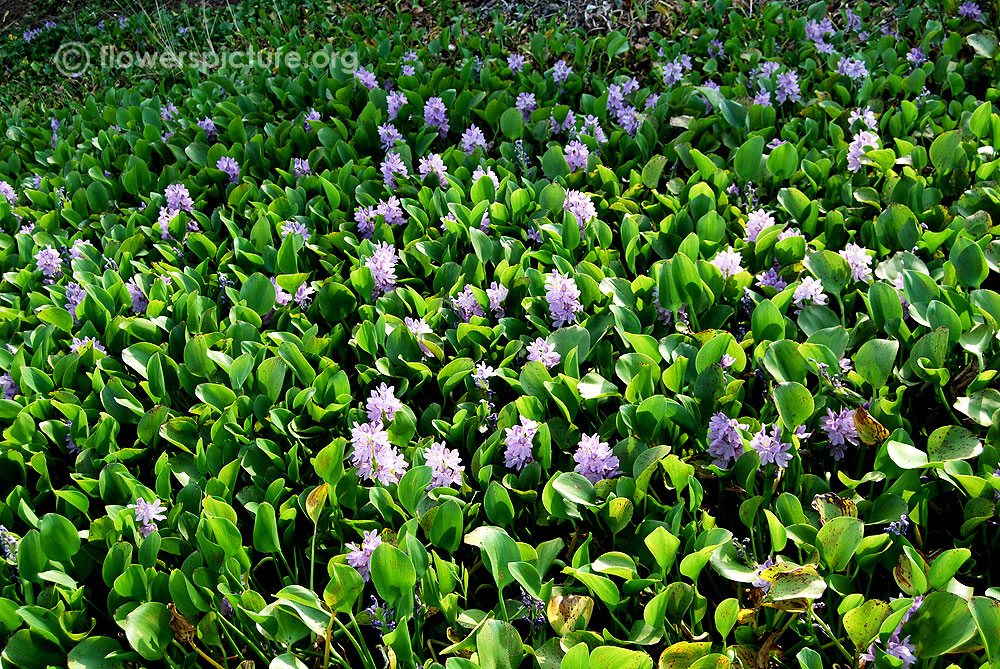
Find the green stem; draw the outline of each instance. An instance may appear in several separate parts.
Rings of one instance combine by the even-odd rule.
[[[238,638],[255,652],[260,658],[266,662],[270,661],[267,655],[236,626],[223,616],[218,616],[218,620],[222,622],[224,627],[227,627],[235,633]]]
[[[367,668],[375,669],[374,661],[367,653],[367,649],[363,649],[361,645],[355,637],[345,625],[337,619],[335,615],[331,617],[331,623],[336,623],[340,629],[348,638]],[[327,652],[331,648],[328,640],[327,647]],[[326,668],[326,658],[324,661],[324,669]]]
[[[309,590],[314,592],[314,577],[315,555],[315,546],[318,529],[318,523],[314,523],[314,531],[311,543],[310,565]]]
[[[854,658],[843,646],[826,623],[818,616],[812,608],[809,609],[812,616],[826,632],[837,648],[841,651],[851,664],[853,666],[854,662]]]
[[[364,652],[363,657],[366,661],[367,665],[371,667],[376,667],[374,659],[366,645],[361,645]],[[353,613],[354,612],[348,612],[354,628],[357,633],[357,639],[364,639],[358,623]]]

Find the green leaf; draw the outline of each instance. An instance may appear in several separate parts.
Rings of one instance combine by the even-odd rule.
[[[666,156],[658,155],[651,158],[642,169],[641,180],[644,186],[654,191],[658,185],[660,179],[667,162]]]
[[[962,135],[961,130],[956,129],[942,133],[935,138],[931,145],[929,153],[932,164],[937,170],[944,171],[951,170],[954,166],[958,164],[958,154],[960,150]]]
[[[276,513],[274,508],[269,502],[263,502],[258,505],[256,512],[253,531],[253,545],[256,550],[263,553],[275,553],[281,551],[281,543],[277,528]]]
[[[646,652],[611,646],[599,646],[591,651],[589,669],[653,669],[653,659]]]
[[[509,139],[513,140],[520,139],[523,134],[525,125],[522,114],[518,109],[511,107],[504,112],[500,119],[500,128],[504,135]]]
[[[476,647],[479,657],[479,666],[483,669],[514,669],[520,666],[524,653],[520,635],[514,627],[508,623],[497,620],[488,620],[480,629],[476,637]]]
[[[722,601],[716,609],[714,616],[715,625],[720,635],[726,639],[737,622],[739,611],[739,601],[735,598],[729,598]]]
[[[108,637],[100,636],[96,636],[85,639],[71,650],[66,659],[68,669],[114,669],[121,666],[121,660],[117,659],[118,655],[122,654],[122,648],[118,641]]]
[[[983,447],[979,439],[972,432],[962,427],[953,425],[938,428],[928,437],[927,457],[930,462],[940,462],[950,460],[966,460],[977,456],[983,451]]]
[[[872,339],[863,344],[854,358],[856,371],[877,391],[884,386],[892,372],[899,347],[899,342],[895,340]]]
[[[986,649],[988,659],[991,666],[1000,666],[1000,601],[989,597],[975,596],[969,602],[969,608],[977,626]]]
[[[402,596],[411,596],[416,582],[415,568],[407,555],[397,548],[387,543],[382,543],[375,550],[372,556],[370,566],[372,580],[380,597],[386,602],[394,605]]]
[[[80,550],[81,540],[79,534],[75,527],[67,518],[55,513],[48,513],[41,519],[40,530],[41,548],[49,559],[60,561],[68,559],[75,555]]]
[[[745,141],[737,151],[734,158],[735,171],[744,181],[756,181],[762,159],[765,142],[763,137],[759,136],[755,136]]]
[[[774,391],[774,399],[783,424],[789,430],[793,430],[804,422],[812,415],[814,408],[814,401],[810,392],[800,383],[792,381],[778,384]]]
[[[244,283],[240,290],[240,299],[247,301],[247,306],[261,316],[266,315],[274,307],[276,294],[274,287],[270,280],[261,273],[253,273]]]
[[[848,565],[864,538],[864,522],[857,518],[846,516],[841,516],[832,519],[821,528],[817,535],[818,547],[825,563],[834,571],[843,571]]]
[[[363,592],[365,582],[357,570],[351,566],[331,561],[328,565],[328,573],[330,580],[324,591],[324,601],[333,611],[347,613],[353,609],[354,604]]]
[[[545,176],[550,179],[554,179],[567,176],[570,172],[569,166],[565,159],[562,149],[559,145],[553,144],[542,157],[542,165]]]
[[[846,260],[838,254],[826,250],[822,250],[813,253],[807,257],[804,263],[807,268],[822,282],[824,290],[832,295],[839,295],[850,280],[851,276],[850,267]]]
[[[757,343],[765,341],[776,341],[784,338],[784,319],[779,309],[768,299],[763,299],[755,306],[751,319],[751,324],[753,340]]]
[[[788,179],[798,170],[799,164],[799,158],[795,145],[789,142],[785,142],[772,150],[767,160],[767,168],[777,179]]]
[[[843,619],[844,628],[852,642],[859,651],[866,650],[871,641],[875,638],[883,621],[891,614],[892,608],[888,603],[877,599],[871,599],[845,613]]]
[[[949,259],[961,284],[969,288],[978,288],[988,276],[990,271],[985,255],[978,244],[966,237],[960,236],[956,240],[950,252]]]
[[[131,647],[145,659],[151,661],[161,659],[175,634],[169,625],[173,615],[165,605],[159,602],[150,602],[141,605],[128,615],[125,622],[125,633]]]

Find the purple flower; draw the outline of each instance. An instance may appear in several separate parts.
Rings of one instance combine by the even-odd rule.
[[[854,110],[849,114],[848,123],[849,128],[853,128],[855,122],[860,120],[868,130],[874,130],[877,126],[877,122],[874,114],[868,106],[863,109],[858,109]]]
[[[644,109],[647,111],[654,109],[657,105],[661,95],[658,93],[656,94],[650,94],[646,99],[644,105]]]
[[[771,586],[771,582],[762,578],[762,572],[776,564],[773,558],[769,556],[764,563],[758,564],[755,571],[755,577],[752,583],[753,586],[761,589],[766,594]]]
[[[452,300],[452,306],[458,313],[463,322],[469,322],[472,316],[477,316],[481,317],[485,316],[485,312],[477,300],[471,285],[466,285],[463,290],[456,295]]]
[[[389,151],[381,165],[380,169],[383,176],[385,186],[393,190],[398,186],[394,175],[398,174],[405,178],[409,176],[407,167],[398,153],[394,151]]]
[[[897,521],[890,522],[887,529],[888,533],[890,533],[901,536],[905,535],[908,530],[910,524],[906,514],[902,514]]]
[[[868,255],[865,248],[853,243],[848,243],[844,250],[840,251],[839,255],[847,261],[850,267],[852,279],[857,282],[872,283],[872,272],[871,265],[873,258]]]
[[[394,247],[385,242],[380,242],[376,245],[372,256],[365,261],[365,265],[372,273],[374,280],[373,297],[392,291],[396,286],[396,280],[395,267],[399,259]]]
[[[959,5],[958,16],[964,18],[968,18],[974,21],[986,23],[982,11],[975,2],[967,1]]]
[[[165,512],[166,508],[158,498],[151,503],[146,502],[143,498],[139,498],[135,503],[126,507],[134,510],[135,520],[143,525],[152,524],[156,521],[162,521],[166,519]]]
[[[577,313],[583,311],[583,307],[579,300],[581,293],[574,280],[555,269],[551,274],[546,277],[546,297],[555,328],[559,328],[566,324],[575,322]]]
[[[378,131],[383,150],[387,151],[395,146],[396,141],[402,141],[404,136],[390,123],[388,123],[378,126]]]
[[[65,307],[73,316],[75,324],[79,321],[75,312],[85,298],[86,294],[83,288],[77,282],[67,282],[65,289],[65,294],[67,301]]]
[[[515,73],[521,73],[525,62],[525,57],[519,54],[510,54],[507,59],[508,67]]]
[[[481,362],[476,365],[472,376],[474,381],[477,386],[486,390],[489,390],[489,379],[496,376],[496,370],[492,367],[485,364],[485,362]]]
[[[779,74],[776,81],[776,97],[779,103],[785,103],[786,101],[797,102],[801,99],[800,86],[797,73],[794,69],[789,71]]]
[[[61,268],[62,260],[58,251],[54,249],[49,245],[46,245],[44,249],[40,250],[35,256],[38,268],[45,277],[54,277],[61,273]]]
[[[314,108],[310,108],[310,111],[305,115],[304,120],[304,127],[307,132],[311,131],[312,129],[309,122],[312,121],[320,121],[321,117],[320,113]]]
[[[712,39],[710,43],[708,50],[710,58],[714,58],[719,59],[725,55],[723,43],[717,39]]]
[[[552,77],[554,82],[561,88],[569,76],[572,72],[572,67],[566,65],[564,61],[560,60],[555,63],[552,72]]]
[[[393,226],[402,224],[406,222],[406,218],[398,198],[394,196],[390,196],[387,200],[381,201],[375,209],[375,213],[382,215],[386,223]]]
[[[191,212],[193,209],[193,202],[187,188],[182,184],[174,184],[166,187],[165,194],[167,202],[166,206],[170,210]]]
[[[494,190],[499,190],[499,180],[496,174],[491,167],[487,166],[485,168],[480,164],[473,173],[471,183],[474,184],[482,177],[489,177],[493,183]]]
[[[590,194],[572,189],[565,191],[564,210],[572,214],[576,220],[582,237],[589,222],[597,217],[597,210],[591,199]]]
[[[837,70],[838,73],[847,76],[853,80],[863,79],[868,76],[869,72],[864,61],[858,58],[852,58],[850,59],[842,57],[839,62]]]
[[[540,336],[527,346],[528,355],[527,358],[530,361],[538,361],[545,365],[546,368],[550,369],[560,362],[561,357],[553,345]]]
[[[16,193],[11,185],[5,181],[0,180],[0,198],[2,198],[12,207],[16,205],[17,196]]]
[[[589,115],[584,118],[580,132],[591,137],[598,143],[603,143],[607,141],[607,138],[597,118],[593,115]]]
[[[411,49],[404,54],[404,62],[416,62],[420,59],[416,51]]]
[[[724,279],[734,276],[745,270],[741,265],[742,257],[741,253],[733,250],[731,246],[726,249],[718,252],[710,262],[720,270]]]
[[[534,93],[522,92],[517,96],[515,108],[522,113],[523,120],[526,122],[530,119],[531,112],[535,111],[538,107]]]
[[[238,180],[240,168],[237,162],[232,157],[224,156],[217,161],[216,168],[226,173],[229,177],[231,183],[235,184]]]
[[[787,282],[780,276],[780,267],[774,266],[763,273],[757,276],[758,280],[758,284],[762,287],[771,287],[780,292],[788,286]]]
[[[619,459],[615,456],[607,443],[599,441],[599,434],[590,435],[582,434],[573,459],[578,463],[573,470],[585,476],[592,483],[596,483],[601,480],[615,477],[622,473],[619,467]]]
[[[486,291],[488,297],[490,302],[490,308],[498,318],[504,316],[503,303],[507,296],[509,291],[505,286],[501,285],[494,281]]]
[[[295,220],[284,221],[280,231],[281,238],[284,239],[291,234],[299,234],[305,242],[310,239],[311,233],[305,224]]]
[[[753,210],[748,216],[746,228],[746,235],[745,240],[748,242],[756,242],[758,236],[762,230],[775,224],[774,218],[762,209]]]
[[[206,117],[197,123],[198,127],[202,129],[206,134],[206,138],[210,141],[215,141],[218,135],[217,129],[212,119],[206,116]]]
[[[371,90],[378,87],[378,83],[376,75],[363,67],[359,67],[355,73],[355,78],[368,89]]]
[[[424,110],[424,115],[426,126],[437,128],[439,134],[446,135],[450,127],[447,116],[447,111],[442,99],[439,97],[432,97],[425,103]]]
[[[810,20],[805,27],[806,38],[811,41],[821,40],[825,38],[826,34],[834,32],[834,28],[831,20],[827,17],[820,22],[814,20]]]
[[[821,418],[820,427],[826,433],[833,458],[838,461],[844,457],[848,444],[856,446],[859,444],[857,431],[854,422],[854,410],[844,409],[836,413],[827,407],[827,416]]]
[[[747,425],[739,423],[737,419],[727,417],[723,412],[718,412],[710,418],[708,434],[709,445],[707,451],[714,458],[713,464],[720,468],[727,468],[730,462],[738,459],[744,452],[743,440],[738,429],[746,429]]]
[[[13,380],[11,376],[8,372],[2,372],[0,376],[0,395],[5,399],[12,400],[21,393],[19,386]]]
[[[311,168],[308,159],[295,158],[293,162],[293,172],[295,177],[299,178],[304,176],[311,175]]]
[[[419,173],[422,179],[427,177],[432,172],[436,174],[442,187],[446,188],[448,184],[446,177],[446,167],[440,155],[431,153],[427,156],[420,159],[419,166]]]
[[[861,156],[865,153],[866,149],[879,149],[879,139],[876,134],[867,130],[863,130],[856,135],[849,146],[847,157],[848,164],[848,168],[852,173],[861,170],[863,165],[860,161]]]
[[[681,64],[677,61],[674,61],[661,64],[662,77],[664,82],[667,86],[671,86],[681,80],[684,73]]]
[[[131,301],[131,309],[133,313],[145,313],[149,303],[138,282],[136,276],[132,276],[125,285],[130,295]],[[69,295],[69,288],[67,285],[67,298]],[[70,312],[75,314],[75,307]]]
[[[371,392],[370,396],[366,403],[366,407],[368,419],[372,422],[384,420],[386,424],[393,421],[396,412],[402,408],[402,403],[394,396],[395,386],[390,387],[383,383]]]
[[[346,543],[346,548],[350,551],[346,557],[347,564],[356,569],[365,581],[368,581],[370,577],[370,564],[371,558],[376,548],[383,543],[376,530],[372,530],[363,532],[363,539],[360,546],[354,542]]]
[[[421,349],[426,356],[430,356],[431,352],[422,339],[423,335],[432,334],[432,329],[423,318],[414,318],[406,317],[404,320],[405,325],[416,339]]]
[[[402,66],[401,71],[401,76],[415,76],[415,68],[411,65],[407,64]]]
[[[424,463],[432,468],[432,478],[427,489],[442,487],[462,486],[462,475],[464,470],[459,453],[457,449],[449,449],[442,443],[433,442],[424,452]]]
[[[846,17],[846,29],[852,31],[858,31],[862,25],[862,21],[861,17],[848,8],[845,13]]]
[[[166,105],[161,107],[160,114],[162,120],[174,120],[175,116],[179,111],[172,101],[168,101]]]
[[[565,118],[561,124],[560,124],[555,115],[555,110],[553,110],[550,120],[550,128],[553,133],[562,132],[566,132],[573,128],[575,124],[575,115],[572,110],[568,111]]]
[[[404,94],[398,91],[392,91],[387,97],[388,120],[395,120],[401,107],[406,104],[407,100]]]
[[[276,293],[275,301],[280,306],[286,306],[292,302],[293,296],[288,292],[283,289],[277,284],[276,279],[272,276],[271,281]]]
[[[586,168],[589,155],[589,150],[585,144],[578,140],[573,140],[566,145],[565,150],[565,158],[571,171],[575,171],[582,168]]]
[[[380,482],[384,485],[398,482],[400,477],[406,470],[408,466],[405,459],[389,441],[388,434],[384,429],[381,420],[363,425],[355,423],[352,429],[352,444],[353,448],[350,458],[351,463],[357,470],[358,476],[367,480]]]
[[[916,67],[918,67],[928,60],[925,49],[918,47],[914,47],[907,53],[906,60],[911,63]]]
[[[520,425],[516,424],[512,427],[505,429],[505,463],[506,467],[520,471],[528,463],[532,461],[532,442],[540,424],[520,415]]]
[[[753,104],[768,107],[772,106],[771,99],[771,93],[767,90],[762,87],[754,98]]]
[[[917,658],[914,654],[915,646],[909,643],[910,637],[908,636],[901,641],[895,635],[887,641],[886,654],[902,661],[905,669],[916,662]]]
[[[482,130],[475,125],[471,125],[462,135],[461,139],[462,151],[468,155],[471,155],[477,147],[481,147],[485,152],[486,148],[486,140]]]
[[[807,302],[814,305],[823,305],[827,304],[828,299],[827,295],[823,292],[823,287],[820,281],[812,277],[804,277],[797,287],[793,295],[793,299],[795,306],[800,308],[806,305]]]
[[[94,338],[89,336],[81,339],[76,337],[73,338],[70,346],[71,352],[77,354],[89,344],[93,349],[106,354],[106,350],[101,343]]]
[[[781,428],[774,424],[769,435],[766,428],[762,428],[752,439],[750,444],[751,448],[757,452],[760,457],[762,466],[773,463],[779,468],[785,468],[792,459],[791,449],[793,445],[781,441]]]

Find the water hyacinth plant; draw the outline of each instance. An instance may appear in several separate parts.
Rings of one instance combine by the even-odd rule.
[[[1000,219],[997,7],[983,3],[682,3],[636,31],[625,5],[599,34],[579,26],[486,14],[449,2],[395,12],[282,0],[234,4],[209,22],[202,8],[177,6],[153,13],[93,8],[16,23],[0,42],[0,497],[0,663],[5,667],[395,667],[437,669],[655,667],[1000,667],[1000,585],[994,565],[1000,495]],[[283,57],[265,65],[220,61],[217,68],[109,66],[106,60],[68,73],[64,43],[134,52],[211,43],[218,52],[268,51]]]

